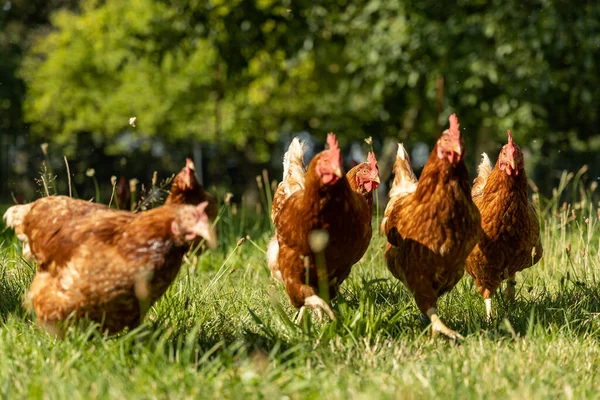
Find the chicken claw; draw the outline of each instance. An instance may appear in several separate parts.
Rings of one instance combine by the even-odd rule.
[[[306,298],[304,304],[300,309],[299,314],[296,320],[296,324],[301,324],[304,314],[306,308],[313,309],[316,315],[317,320],[320,322],[324,319],[323,312],[324,310],[331,320],[336,320],[335,315],[327,303],[317,295],[313,295]]]
[[[457,332],[452,330],[445,325],[441,320],[437,314],[437,308],[431,308],[426,312],[431,321],[432,336],[435,337],[440,333],[453,340],[464,340],[464,337]]]

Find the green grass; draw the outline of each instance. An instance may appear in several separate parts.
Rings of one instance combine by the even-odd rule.
[[[382,259],[385,240],[376,234],[367,255],[354,268],[334,307],[338,321],[314,325],[308,318],[300,328],[292,323],[297,311],[290,306],[283,287],[270,279],[263,252],[271,230],[268,219],[225,208],[219,226],[221,243],[217,251],[204,253],[194,264],[187,263],[165,296],[153,307],[140,328],[115,337],[104,337],[91,327],[72,328],[64,340],[57,340],[37,328],[34,317],[21,308],[21,299],[34,274],[35,266],[22,261],[17,241],[7,231],[0,235],[0,392],[2,398],[248,398],[430,398],[434,396],[453,398],[517,398],[596,397],[600,372],[600,289],[598,285],[598,215],[589,192],[582,191],[580,201],[562,206],[563,187],[551,201],[544,201],[543,240],[545,255],[540,264],[518,275],[517,300],[512,306],[504,303],[499,292],[494,300],[498,318],[491,324],[484,322],[484,304],[467,276],[438,304],[443,320],[467,338],[457,346],[443,339],[433,341],[417,317],[418,312],[410,295],[388,272]],[[236,249],[239,237],[251,237]]]

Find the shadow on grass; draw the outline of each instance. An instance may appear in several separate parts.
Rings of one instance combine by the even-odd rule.
[[[598,334],[598,314],[600,310],[600,287],[589,282],[569,281],[562,285],[557,293],[551,293],[544,287],[537,295],[520,295],[512,305],[500,300],[502,306],[501,310],[504,317],[508,319],[517,333],[521,335],[527,334],[532,328],[531,324],[537,324],[548,329],[560,329],[576,335],[591,334]]]
[[[506,303],[499,289],[493,299],[496,316],[490,323],[486,320],[483,300],[477,292],[471,279],[465,277],[454,290],[440,299],[439,309],[443,319],[451,329],[455,329],[464,335],[477,335],[484,334],[492,338],[501,337],[527,336],[535,329],[543,329],[547,332],[560,330],[571,335],[600,335],[600,286],[595,283],[593,279],[579,280],[562,279],[560,289],[554,293],[545,288],[537,289],[535,293],[530,287],[522,288],[514,302]],[[377,333],[395,338],[405,334],[426,335],[427,322],[421,320],[412,295],[405,289],[401,283],[392,279],[363,279],[343,288],[342,295],[336,301],[334,309],[344,323],[351,327],[352,334],[362,336],[371,333]],[[338,333],[344,335],[343,331],[338,329]]]
[[[464,291],[461,296],[467,306],[465,310],[465,319],[457,314],[458,321],[462,320],[462,330],[458,322],[460,331],[467,334],[485,334],[491,338],[525,336],[531,335],[535,330],[543,329],[547,334],[560,332],[569,336],[600,335],[600,327],[598,320],[600,313],[600,287],[593,282],[573,281],[563,279],[558,291],[554,293],[544,287],[540,288],[522,287],[514,302],[506,302],[499,290],[493,297],[494,308],[496,315],[490,323],[485,318],[485,312],[482,299],[473,289],[471,293]]]

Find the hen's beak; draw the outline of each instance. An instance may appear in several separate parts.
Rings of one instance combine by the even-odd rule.
[[[509,162],[509,164],[512,170],[516,170],[516,163],[514,159],[511,159]]]
[[[339,178],[342,178],[343,176],[343,175],[342,171],[340,167],[336,167],[333,171],[334,175],[335,175]]]
[[[198,236],[204,239],[209,248],[214,249],[217,245],[217,237],[216,233],[214,229],[208,221],[202,221],[195,226],[194,233]]]
[[[462,155],[462,151],[461,148],[460,143],[455,143],[452,149],[452,151],[455,153],[460,157]]]
[[[380,183],[380,179],[378,174],[374,175],[371,180],[372,184],[372,189],[375,190],[376,190]]]

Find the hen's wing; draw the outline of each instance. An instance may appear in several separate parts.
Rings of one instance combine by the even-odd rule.
[[[395,162],[393,167],[394,179],[389,194],[389,201],[386,207],[381,225],[381,231],[385,233],[385,226],[389,217],[397,202],[401,199],[414,192],[417,187],[418,181],[412,169],[409,156],[402,143],[399,143]]]
[[[23,232],[23,222],[25,218],[31,209],[34,203],[30,203],[28,204],[20,205],[16,205],[9,208],[7,210],[3,216],[3,220],[7,226],[13,229],[21,241],[24,240],[19,237]]]
[[[284,156],[283,163],[283,178],[278,187],[274,196],[272,204],[272,214],[271,212],[272,221],[274,221],[284,202],[294,193],[300,190],[304,189],[305,179],[305,168],[303,159],[306,148],[306,143],[297,138],[294,138]]]
[[[480,163],[478,167],[478,175],[475,179],[471,194],[474,201],[478,201],[482,197],[484,190],[486,184],[489,176],[492,172],[493,166],[489,158],[485,152],[484,152]]]
[[[48,271],[54,274],[67,264],[77,250],[84,247],[84,244],[93,242],[97,243],[101,242],[110,246],[117,240],[117,235],[125,224],[136,218],[139,215],[126,211],[119,211],[106,208],[89,209],[84,215],[73,215],[66,221],[50,228],[36,215],[31,213],[26,222],[26,233],[33,253],[38,262],[38,270],[43,271]],[[88,256],[93,259],[96,252],[101,251],[97,247],[91,246]]]
[[[28,204],[11,206],[4,215],[4,219],[8,227],[14,228],[17,237],[23,244],[23,257],[30,261],[38,260],[40,264],[45,257],[45,252],[40,253],[40,244],[47,242],[56,235],[64,224],[78,218],[87,216],[94,211],[108,209],[104,204],[93,203],[64,196],[48,196]]]
[[[303,220],[302,216],[305,212],[303,209],[303,190],[294,193],[282,205],[274,221],[277,239],[280,244],[285,244],[291,248],[300,249],[306,253],[310,251],[308,246],[305,242],[304,226],[298,222]]]

